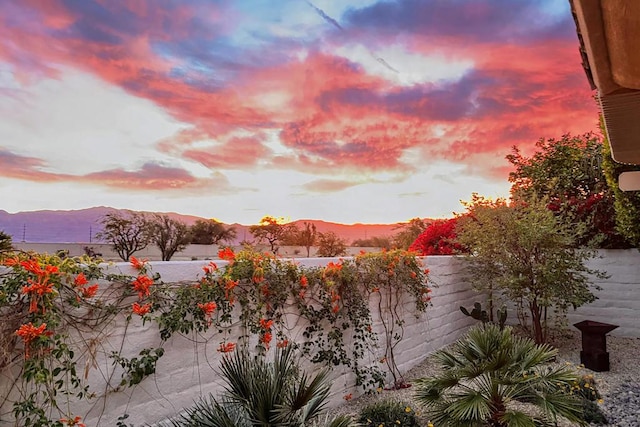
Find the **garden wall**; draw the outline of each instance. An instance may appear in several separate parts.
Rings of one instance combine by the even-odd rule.
[[[606,272],[610,277],[606,279],[593,279],[594,284],[600,286],[602,290],[595,290],[594,294],[599,298],[594,302],[579,308],[575,311],[570,310],[568,314],[569,325],[585,320],[591,320],[618,325],[620,326],[609,334],[624,337],[640,337],[640,252],[636,248],[626,250],[600,250],[598,258],[591,259],[588,263],[589,267]]]
[[[127,423],[137,426],[157,422],[177,414],[200,396],[221,391],[222,383],[217,373],[221,355],[217,350],[221,336],[215,330],[213,334],[184,337],[174,336],[162,346],[167,350],[158,363],[157,374],[130,388],[124,388],[118,392],[106,392],[106,398],[96,398],[92,406],[79,407],[72,412],[82,415],[87,426],[115,426],[120,415],[129,414]],[[426,313],[416,317],[412,304],[409,300],[400,310],[404,318],[404,338],[395,350],[397,364],[402,372],[406,372],[421,362],[427,355],[459,338],[474,321],[460,313],[459,306],[469,307],[482,297],[471,290],[463,274],[464,259],[456,257],[432,256],[424,259],[425,267],[430,269],[433,305]],[[640,321],[640,253],[636,250],[608,250],[600,252],[600,258],[589,261],[591,267],[606,271],[611,277],[595,282],[603,289],[595,292],[599,298],[596,302],[569,313],[570,324],[587,319],[620,325],[611,335],[640,337],[640,330],[636,327]],[[129,324],[121,317],[98,341],[90,343],[91,351],[83,355],[86,365],[86,374],[97,397],[104,394],[106,381],[117,384],[120,377],[107,355],[120,347],[138,350],[147,347],[158,347],[161,343],[157,328],[154,324],[143,325],[137,315]],[[152,272],[159,273],[165,283],[192,284],[202,275],[202,268],[208,261],[179,262],[152,262]],[[343,397],[352,394],[355,398],[361,390],[354,388],[354,376],[349,369],[340,366],[332,372],[331,406],[336,406],[344,402]],[[297,258],[295,262],[306,267],[326,265],[337,259],[325,258]],[[136,272],[128,263],[118,263],[109,265],[110,272],[135,276]],[[297,318],[288,318],[289,336],[295,339],[304,328]],[[384,348],[371,349],[368,363],[378,363]],[[0,395],[4,395],[9,383],[0,377]],[[371,303],[374,322],[379,318],[376,305]],[[228,333],[230,340],[237,340],[236,329]],[[378,320],[373,326],[376,333],[383,330]],[[304,366],[315,370],[319,367],[303,361]],[[10,412],[12,408],[4,406],[0,413]],[[137,356],[136,352],[122,355],[130,358]],[[216,260],[220,267],[226,262]],[[0,415],[0,426],[4,425]]]

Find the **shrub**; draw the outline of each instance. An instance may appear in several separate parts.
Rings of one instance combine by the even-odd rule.
[[[366,406],[361,412],[359,416],[359,423],[363,426],[381,427],[414,426],[419,425],[415,412],[411,406],[399,401],[383,400]]]
[[[211,396],[207,399],[202,399],[177,420],[172,423],[177,427],[224,426],[228,425],[245,426],[259,426],[276,425],[293,427],[302,426],[317,419],[327,405],[330,388],[330,383],[327,370],[322,370],[312,378],[300,370],[294,351],[290,345],[275,352],[274,360],[271,364],[262,357],[252,356],[244,349],[224,358],[221,364],[221,375],[225,385],[225,393],[218,399]],[[339,417],[326,424],[333,426],[350,426],[349,417]]]
[[[552,425],[560,415],[572,422],[584,424],[580,399],[566,391],[579,379],[577,375],[569,365],[550,365],[558,351],[545,344],[535,344],[532,339],[513,336],[510,326],[502,330],[496,325],[488,323],[473,328],[450,349],[440,350],[434,354],[442,369],[441,373],[432,378],[417,380],[416,400],[425,405],[428,415],[436,426],[472,426],[488,424],[494,427],[504,427],[514,425]]]

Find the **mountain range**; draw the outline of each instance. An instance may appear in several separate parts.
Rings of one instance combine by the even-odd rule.
[[[11,213],[0,209],[0,230],[10,235],[15,242],[47,243],[97,243],[96,235],[102,228],[100,221],[106,214],[126,211],[103,206],[77,210],[45,210]],[[303,219],[292,222],[300,226],[305,222],[314,224],[318,232],[333,232],[350,244],[355,240],[376,237],[391,236],[397,233],[401,223],[389,224],[343,224],[328,222],[320,220]],[[249,230],[250,225],[235,224],[224,224],[235,227],[237,234],[236,242],[229,242],[234,245],[246,240],[253,240]],[[169,212],[164,213],[189,225],[206,218]]]

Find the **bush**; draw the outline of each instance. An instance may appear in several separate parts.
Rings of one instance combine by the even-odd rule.
[[[578,374],[569,366],[551,364],[558,352],[546,344],[535,344],[532,339],[513,336],[510,326],[501,331],[498,325],[487,323],[471,329],[467,335],[455,343],[451,349],[441,350],[435,353],[435,358],[442,369],[439,375],[417,381],[416,400],[425,406],[428,416],[436,426],[463,426],[490,425],[494,427],[503,427],[519,425],[553,425],[560,416],[584,426],[581,399],[568,391],[578,380]],[[517,402],[524,405],[512,405]]]
[[[380,427],[415,426],[419,425],[415,412],[411,406],[401,402],[388,400],[384,400],[366,406],[361,412],[359,418],[359,423],[364,426]]]

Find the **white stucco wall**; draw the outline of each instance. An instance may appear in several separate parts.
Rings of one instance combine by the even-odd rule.
[[[625,337],[640,337],[640,252],[636,248],[626,250],[599,250],[599,257],[591,259],[587,264],[589,267],[606,272],[610,277],[606,279],[593,278],[593,283],[602,289],[593,291],[598,298],[595,302],[581,307],[574,311],[570,309],[568,319],[570,325],[585,320],[589,320],[618,325],[619,327],[611,332],[610,335]]]
[[[87,426],[115,426],[118,417],[126,413],[130,415],[127,423],[138,425],[156,422],[174,416],[200,396],[220,392],[222,384],[216,372],[220,356],[216,350],[221,336],[215,335],[176,336],[163,345],[167,353],[158,362],[157,374],[136,386],[117,393],[109,393],[106,399],[96,399],[92,406],[78,407],[76,413],[83,415]],[[415,317],[410,303],[402,307],[406,315],[404,339],[395,351],[400,371],[405,372],[421,362],[428,354],[456,340],[475,322],[460,312],[459,306],[469,307],[483,297],[471,290],[462,273],[465,259],[445,256],[432,256],[424,259],[425,267],[430,269],[433,282],[432,307],[423,316]],[[601,251],[602,258],[591,260],[589,266],[607,271],[611,277],[596,283],[604,289],[597,292],[599,299],[594,303],[569,313],[570,324],[586,319],[621,325],[611,335],[640,337],[637,326],[640,321],[640,255],[637,250],[621,251]],[[117,383],[119,374],[104,355],[121,346],[124,340],[125,348],[157,347],[161,343],[155,324],[142,325],[139,319],[134,319],[124,334],[124,319],[119,319],[117,325],[109,330],[106,338],[97,343],[98,356],[95,362],[86,354],[92,388],[100,395],[105,379],[110,378]],[[202,275],[202,268],[208,261],[178,262],[152,262],[153,271],[160,273],[164,282],[192,282]],[[353,384],[352,375],[348,369],[340,367],[333,372],[332,405],[338,405],[344,402],[342,398],[347,392],[356,396],[359,391],[345,385]],[[307,266],[323,265],[336,259],[326,258],[298,259],[294,262]],[[136,273],[128,264],[119,263],[110,265],[111,272]],[[370,362],[375,364],[381,350],[371,352]],[[380,331],[379,322],[374,324],[375,330]],[[226,262],[217,260],[217,265],[222,266]],[[293,337],[296,329],[291,324]],[[123,355],[133,357],[136,353]],[[228,337],[234,341],[233,333]],[[3,385],[0,377],[0,390]]]

